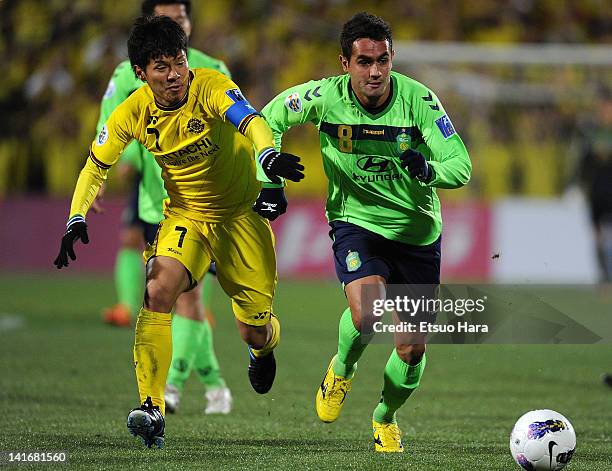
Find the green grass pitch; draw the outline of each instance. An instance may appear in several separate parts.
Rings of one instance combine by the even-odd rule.
[[[229,416],[204,416],[203,388],[194,376],[188,382],[179,413],[167,417],[165,449],[147,450],[125,430],[126,413],[138,403],[132,360],[132,329],[113,329],[100,323],[99,310],[113,300],[112,281],[104,277],[76,277],[63,271],[49,275],[0,275],[0,450],[68,451],[70,469],[161,469],[165,470],[240,469],[313,469],[518,470],[508,451],[509,434],[515,420],[526,410],[551,407],[569,417],[577,432],[577,451],[568,470],[612,470],[612,391],[600,384],[599,375],[612,367],[612,346],[473,346],[430,345],[427,366],[420,388],[397,414],[407,452],[383,457],[372,450],[371,413],[379,398],[383,370],[391,345],[371,345],[365,353],[340,419],[334,424],[320,424],[314,411],[314,394],[335,349],[339,315],[346,305],[338,283],[280,281],[275,307],[283,325],[282,343],[277,352],[278,372],[272,392],[262,397],[252,391],[246,375],[247,351],[238,336],[226,297],[217,288],[213,303],[216,316],[215,343],[222,370],[234,397],[234,409]]]

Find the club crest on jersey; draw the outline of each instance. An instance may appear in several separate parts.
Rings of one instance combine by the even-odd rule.
[[[443,116],[435,120],[435,122],[445,139],[447,139],[451,136],[455,134],[456,132],[450,120],[447,115],[443,115]]]
[[[396,138],[400,152],[402,152],[402,153],[410,148],[410,144],[411,140],[410,136],[406,133],[404,129],[402,129],[402,131]]]
[[[353,272],[359,269],[360,268],[362,263],[360,259],[359,253],[355,251],[356,252],[349,251],[345,261],[346,263],[347,269],[349,272]]]
[[[240,101],[246,101],[246,99],[238,88],[234,88],[236,89],[230,89],[225,92],[228,97],[235,103],[239,102]]]
[[[204,130],[205,126],[203,122],[197,118],[191,117],[193,118],[190,118],[187,124],[187,130],[190,132],[197,134],[202,133]]]
[[[108,133],[107,126],[105,125],[104,124],[97,138],[97,145],[101,146],[107,142],[108,138]]]
[[[303,109],[301,100],[299,94],[300,93],[293,93],[286,97],[284,104],[291,111],[295,112],[296,113],[300,113]]]

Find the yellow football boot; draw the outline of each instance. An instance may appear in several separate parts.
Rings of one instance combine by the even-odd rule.
[[[373,430],[375,449],[376,452],[388,452],[400,453],[404,451],[403,445],[401,439],[401,432],[397,424],[393,423],[379,423],[373,420],[372,422],[373,426]]]
[[[334,356],[329,365],[325,376],[317,392],[315,401],[317,414],[320,420],[326,423],[334,422],[338,418],[343,404],[349,391],[351,390],[352,383],[352,379],[348,379],[334,374],[332,367],[336,356]]]

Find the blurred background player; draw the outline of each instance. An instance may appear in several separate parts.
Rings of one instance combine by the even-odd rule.
[[[427,284],[432,291],[440,282],[441,233],[442,223],[436,188],[458,189],[468,182],[471,174],[471,163],[466,149],[437,97],[424,85],[406,76],[391,71],[394,53],[390,26],[381,18],[360,12],[344,24],[340,38],[341,48],[340,61],[345,74],[295,86],[281,93],[263,108],[263,114],[273,130],[276,146],[280,147],[283,134],[293,126],[311,122],[319,129],[323,165],[330,182],[326,211],[331,228],[336,273],[342,284],[349,306],[340,317],[337,353],[332,359],[316,396],[316,410],[320,420],[329,424],[337,419],[351,387],[358,361],[371,337],[362,333],[367,317],[366,301],[362,299],[364,287],[368,287],[380,299],[384,299],[388,284]],[[384,386],[379,404],[375,407],[372,418],[375,452],[404,452],[395,413],[418,387],[426,364],[424,337],[417,334],[410,339],[395,336],[395,346],[384,369]]]
[[[586,194],[590,209],[590,213],[595,237],[596,251],[600,272],[600,280],[605,290],[610,289],[609,285],[612,281],[612,93],[610,88],[606,86],[601,86],[596,98],[596,111],[581,123],[579,131],[579,158],[576,174]]]
[[[599,266],[599,277],[604,298],[610,297],[612,278],[612,94],[610,86],[600,85],[595,101],[597,108],[595,114],[589,114],[580,122],[576,139],[577,143],[578,157],[574,178],[581,186],[586,196],[589,208],[594,235],[596,256]],[[603,383],[612,388],[612,374],[605,372],[602,376]]]
[[[580,154],[576,174],[587,196],[594,233],[596,254],[599,265],[603,296],[607,298],[611,295],[612,272],[612,94],[610,86],[601,86],[596,100],[597,109],[595,114],[589,116],[580,126],[579,143]],[[602,376],[605,385],[612,387],[612,374],[607,373]]]
[[[119,303],[104,311],[104,322],[119,326],[130,326],[133,313],[138,312],[142,303],[143,275],[142,249],[143,240],[152,245],[160,222],[163,218],[163,200],[168,197],[161,175],[161,170],[154,158],[138,141],[132,141],[121,156],[120,173],[134,182],[123,217],[123,226],[120,233],[121,247],[117,255],[115,267],[115,282]],[[206,413],[230,413],[233,398],[221,374],[219,364],[214,351],[212,330],[208,318],[213,319],[209,307],[209,300],[214,277],[208,273],[199,285],[191,291],[181,294],[177,300],[172,323],[173,337],[173,354],[165,396],[167,410],[172,413],[177,410],[184,385],[192,370],[196,371],[198,379],[206,388]],[[97,129],[98,134],[113,110],[144,83],[136,77],[130,64],[128,59],[117,65],[103,98]],[[189,38],[192,29],[190,20],[191,4],[190,0],[144,0],[141,9],[143,15],[165,15],[178,22]],[[231,78],[230,73],[224,63],[190,47],[187,52],[189,66],[196,68],[207,68],[216,70]]]

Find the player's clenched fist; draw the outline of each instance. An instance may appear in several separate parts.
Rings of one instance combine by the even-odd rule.
[[[285,213],[288,205],[283,188],[263,188],[260,193],[252,209],[261,216],[269,220],[274,220]]]
[[[409,149],[400,155],[401,167],[409,169],[408,170],[410,178],[415,178],[424,182],[429,182],[433,176],[432,168],[428,165],[427,161],[423,155],[411,149]]]
[[[61,240],[61,244],[59,253],[57,257],[54,261],[54,265],[59,269],[69,266],[68,257],[72,260],[76,260],[76,256],[74,250],[74,242],[79,238],[83,244],[88,244],[89,240],[87,230],[87,225],[82,217],[78,218],[73,218],[72,222],[69,222],[65,233]]]
[[[278,152],[271,148],[268,148],[261,153],[258,158],[264,172],[269,179],[274,183],[281,183],[278,177],[282,177],[292,181],[297,182],[304,178],[303,170],[304,166],[299,164],[300,158],[292,154]]]

